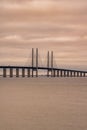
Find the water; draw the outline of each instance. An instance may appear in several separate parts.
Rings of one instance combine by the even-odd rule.
[[[47,78],[43,77],[45,78],[18,78],[9,78],[3,79],[5,78],[0,78],[0,130],[87,130],[87,78]]]

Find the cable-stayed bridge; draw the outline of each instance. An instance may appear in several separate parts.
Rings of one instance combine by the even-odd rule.
[[[43,75],[41,76],[54,77],[87,77],[87,71],[83,71],[71,69],[63,69],[59,68],[56,66],[54,66],[54,60],[53,51],[51,51],[51,54],[48,50],[47,54],[47,56],[44,67],[43,65],[40,65],[40,59],[39,61],[40,57],[38,52],[38,48],[34,49],[33,47],[32,49],[31,63],[28,67],[27,65],[23,66],[19,65],[21,66],[15,66],[17,65],[13,66],[14,65],[10,66],[12,65],[5,66],[7,65],[3,66],[0,66],[0,77],[14,77],[14,76],[18,77],[22,76],[20,77],[37,77]]]

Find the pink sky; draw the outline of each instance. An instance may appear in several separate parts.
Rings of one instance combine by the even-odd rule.
[[[59,67],[86,69],[87,71],[87,1],[85,0],[20,0],[8,0],[1,0],[0,3],[0,64],[20,64],[25,65],[27,62],[31,52],[31,47],[39,48],[40,53],[42,57],[46,57],[46,51],[49,50],[53,50],[55,55],[56,63]]]

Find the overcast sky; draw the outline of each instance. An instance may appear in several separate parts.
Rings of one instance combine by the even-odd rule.
[[[82,69],[86,69],[87,71],[87,0],[0,0],[0,64],[6,65],[11,64],[17,64],[27,65],[29,61],[32,47],[37,48],[39,48],[39,53],[42,55],[39,57],[44,57],[43,61],[46,57],[46,51],[51,50],[53,50],[56,62],[56,64],[60,67]]]

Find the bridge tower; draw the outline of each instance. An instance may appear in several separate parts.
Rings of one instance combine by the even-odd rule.
[[[47,75],[49,78],[49,64],[50,66],[49,61],[49,50],[47,53]]]
[[[53,51],[51,51],[51,76],[53,77],[55,75],[55,71],[53,69]]]
[[[51,71],[51,74],[52,77],[55,76],[55,70],[53,70],[54,65],[53,62],[53,51],[51,51],[51,56],[48,50],[47,57],[47,75],[49,78],[50,74]]]
[[[36,48],[36,77],[38,77],[38,48]]]
[[[33,73],[34,61],[34,48],[32,48],[32,76],[33,78]]]
[[[32,48],[32,78],[34,75],[34,71],[36,71],[36,77],[38,77],[38,48],[36,48],[36,52],[34,57],[34,48]],[[35,59],[34,60],[34,58],[35,58]],[[34,64],[34,62],[35,62],[35,63]],[[36,68],[36,69],[35,70],[35,68]]]

